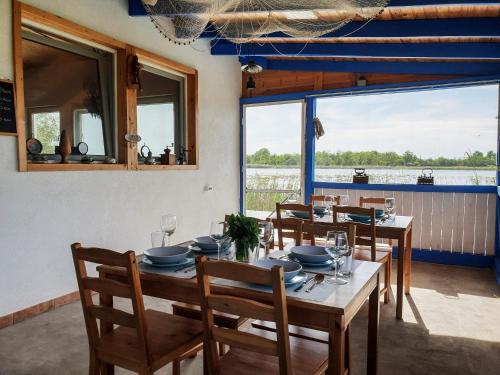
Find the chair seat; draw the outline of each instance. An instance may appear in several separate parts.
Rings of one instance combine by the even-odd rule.
[[[279,364],[278,357],[253,352],[233,347],[220,360],[220,375],[253,375],[257,374],[261,375],[270,374],[274,375],[279,374]],[[294,371],[294,375],[309,375],[321,373],[327,368],[328,358],[328,345],[318,342],[290,336],[291,366]],[[250,326],[246,331],[269,339],[276,340],[276,334],[270,331],[257,329]]]
[[[213,311],[214,320],[214,324],[218,326],[233,329],[237,329],[248,319],[234,315],[217,311]],[[181,316],[192,319],[202,320],[202,318],[200,306],[179,302],[175,302],[177,303],[172,304],[173,314]]]
[[[357,260],[371,261],[371,249],[368,247],[360,247],[356,246],[354,253],[353,258]],[[391,255],[391,253],[387,251],[380,251],[377,249],[376,253],[376,257],[375,261],[380,263],[384,263],[388,261],[388,259]]]
[[[177,316],[154,310],[145,310],[145,319],[147,330],[147,343],[151,353],[152,361],[152,368],[157,369],[170,362],[182,354],[203,341],[203,327],[202,322],[179,316]],[[109,333],[104,335],[96,348],[98,357],[106,362],[113,363],[130,369],[141,368],[145,362],[144,353],[141,349],[135,329],[121,326]]]
[[[311,340],[327,344],[329,343],[329,334],[326,332],[316,330],[289,324],[289,335],[296,337]],[[275,323],[267,321],[260,320],[252,321],[252,326],[255,328],[275,332]]]

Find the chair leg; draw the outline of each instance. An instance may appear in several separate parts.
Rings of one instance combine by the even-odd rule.
[[[390,302],[391,282],[391,276],[392,258],[390,255],[389,257],[385,267],[384,274],[384,284],[385,288],[384,299],[384,303],[387,304]]]
[[[97,358],[97,357],[93,351],[90,352],[89,365],[89,375],[100,375],[101,373],[101,363]]]
[[[222,357],[225,353],[225,345],[223,343],[219,342],[218,345],[219,352],[219,356],[221,356]]]
[[[108,363],[102,362],[101,363],[101,375],[114,375],[114,365]]]
[[[180,361],[177,359],[175,359],[172,364],[173,368],[172,369],[172,375],[180,375]]]

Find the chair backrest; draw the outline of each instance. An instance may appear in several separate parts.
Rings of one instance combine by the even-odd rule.
[[[385,198],[383,197],[362,197],[362,195],[359,199],[359,207],[365,207],[365,204],[372,205],[372,204],[379,205],[384,205],[385,203]]]
[[[302,237],[304,234],[308,234],[310,238],[318,236],[319,237],[325,238],[329,231],[346,231],[347,233],[348,245],[354,247],[356,244],[356,226],[352,223],[336,223],[338,224],[319,222],[313,223],[303,223],[301,229]]]
[[[303,224],[303,220],[296,218],[285,218],[277,219],[277,218],[272,220],[274,228],[277,230],[278,236],[278,248],[283,251],[284,245],[283,238],[293,238],[295,242],[295,245],[300,245],[302,242],[301,228]]]
[[[292,374],[290,355],[290,348],[283,267],[274,266],[270,271],[244,263],[221,261],[208,261],[206,257],[198,257],[196,261],[198,285],[201,295],[200,303],[205,331],[207,360],[211,373],[217,374],[219,370],[219,358],[217,352],[217,342],[226,344],[232,347],[239,348],[254,352],[278,357],[279,361],[280,375]],[[222,293],[212,294],[209,282],[209,277],[213,277],[271,286],[273,291],[271,303],[264,303],[250,299]],[[214,326],[213,310],[253,319],[276,322],[276,341],[253,334],[232,329]]]
[[[310,201],[311,203],[316,202],[324,202],[326,197],[326,195],[311,195],[310,197]],[[340,204],[340,196],[336,195],[338,196],[333,196],[335,204],[338,205]]]
[[[363,215],[370,217],[370,223],[366,224],[363,223],[353,222],[356,226],[356,244],[361,245],[369,246],[371,251],[371,260],[376,261],[376,221],[375,208],[368,208],[349,206],[334,206],[332,209],[332,218],[333,224],[339,224],[338,219],[338,213],[348,214]]]
[[[135,254],[132,250],[122,254],[111,250],[96,248],[84,248],[78,243],[73,243],[71,247],[76,274],[87,332],[89,343],[91,349],[98,345],[103,334],[113,330],[113,325],[125,326],[136,330],[138,341],[145,359],[151,362],[150,352],[147,346],[146,334],[145,311],[139,275]],[[96,277],[88,276],[85,261],[99,264],[126,268],[128,283]],[[115,296],[130,299],[133,310],[132,314],[106,305],[105,301],[113,298]],[[91,292],[98,292],[100,296],[98,305],[93,303]],[[97,320],[101,323],[101,329],[98,331]]]
[[[276,218],[273,223],[278,233],[278,245],[280,250],[283,250],[283,238],[291,238],[295,239],[297,245],[298,228],[298,224],[296,222],[297,218],[283,218],[282,211],[294,211],[301,212],[307,215],[308,219],[297,219],[305,222],[313,222],[313,208],[311,203],[307,205],[295,203],[282,203],[276,202]],[[293,220],[287,220],[289,219],[295,219]]]

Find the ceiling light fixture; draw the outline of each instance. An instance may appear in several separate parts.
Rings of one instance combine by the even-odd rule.
[[[257,64],[253,61],[249,61],[248,63],[241,66],[241,71],[244,72],[251,74],[257,74],[263,71],[263,67]]]

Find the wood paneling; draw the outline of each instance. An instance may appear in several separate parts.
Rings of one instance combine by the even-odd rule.
[[[246,90],[246,83],[249,75],[243,72],[242,77],[243,97],[253,97],[296,92],[354,87],[358,78],[362,76],[367,79],[367,85],[373,85],[425,81],[444,79],[456,78],[456,76],[417,75],[411,74],[371,74],[328,72],[302,72],[290,71],[266,70],[253,76],[256,83],[256,88],[252,90]]]
[[[350,198],[350,203],[355,204],[359,201],[359,197],[395,197],[397,214],[414,217],[412,247],[433,251],[441,251],[482,255],[494,255],[495,221],[496,203],[494,194],[458,193],[450,193],[434,192],[430,193],[414,192],[331,189],[316,189],[314,194],[348,194]]]

